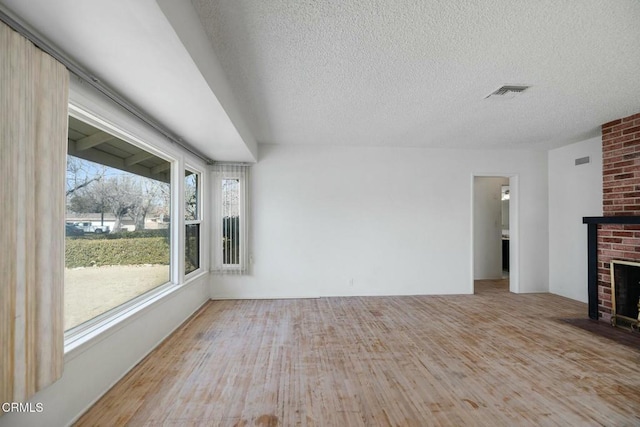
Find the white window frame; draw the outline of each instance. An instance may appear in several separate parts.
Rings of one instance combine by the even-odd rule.
[[[172,144],[163,136],[120,108],[116,106],[99,93],[72,76],[70,83],[69,115],[114,135],[170,162],[171,166],[171,206],[170,210],[172,219],[170,230],[171,242],[170,281],[158,287],[65,332],[64,339],[65,359],[71,359],[104,337],[115,332],[127,322],[134,319],[143,312],[163,300],[169,298],[184,285],[194,282],[204,275],[208,273],[209,248],[207,223],[210,216],[208,201],[205,192],[209,182],[208,170],[204,162]],[[202,220],[200,250],[200,268],[185,277],[184,270],[184,232],[184,175],[185,163],[190,171],[201,173],[200,206]]]
[[[213,258],[212,272],[219,274],[249,274],[249,223],[248,219],[249,211],[249,175],[250,167],[247,165],[232,165],[218,164],[213,167],[212,177],[213,197],[212,203],[213,221],[213,231],[212,246],[211,250]],[[222,241],[223,231],[222,192],[222,180],[238,179],[239,183],[239,232],[240,237],[239,248],[239,264],[224,264]]]
[[[123,317],[128,317],[127,313],[132,313],[147,305],[152,301],[164,295],[173,288],[177,287],[173,272],[176,264],[173,237],[170,241],[170,276],[168,281],[145,293],[138,296],[91,319],[65,331],[64,335],[65,353],[69,352],[100,333]],[[172,217],[174,217],[176,194],[174,183],[178,160],[176,157],[158,149],[122,129],[99,118],[85,109],[70,102],[69,107],[69,116],[73,117],[148,152],[171,163],[171,207]],[[172,221],[170,228],[171,236],[175,235],[175,225]]]
[[[198,250],[199,260],[199,264],[198,268],[186,274],[186,265],[181,268],[186,281],[191,278],[197,276],[204,271],[204,257],[203,255],[205,246],[203,236],[206,236],[204,228],[204,223],[203,218],[204,212],[203,205],[204,207],[203,199],[204,191],[205,173],[200,169],[191,165],[190,163],[185,163],[183,178],[183,198],[184,196],[184,178],[187,171],[191,172],[197,175],[198,178],[197,183],[197,220],[187,220],[184,210],[186,207],[186,201],[182,203],[183,209],[182,219],[184,220],[182,227],[183,231],[182,246],[183,251],[182,254],[183,258],[186,258],[186,225],[199,225],[199,246]]]

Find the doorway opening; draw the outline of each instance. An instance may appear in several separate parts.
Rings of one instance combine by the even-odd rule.
[[[513,175],[492,174],[480,175],[475,174],[472,178],[472,293],[504,290],[518,293],[517,220],[517,176]]]

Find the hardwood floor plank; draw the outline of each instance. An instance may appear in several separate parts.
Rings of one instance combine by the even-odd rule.
[[[497,426],[640,425],[640,347],[632,348],[574,326],[559,319],[586,317],[587,305],[549,294],[511,295],[504,281],[477,282],[475,295],[329,298],[295,300],[211,301],[112,388],[75,425],[184,426],[435,426],[484,425]]]

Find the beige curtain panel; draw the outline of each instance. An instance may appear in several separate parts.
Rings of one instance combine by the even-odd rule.
[[[2,277],[0,288],[0,403],[24,401],[39,390],[57,380],[62,375],[64,346],[63,305],[65,186],[68,109],[69,75],[65,67],[37,48],[23,37],[0,21],[0,184],[2,200],[0,208],[0,270]]]

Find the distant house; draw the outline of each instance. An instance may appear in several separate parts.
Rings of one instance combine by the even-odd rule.
[[[115,216],[110,213],[79,213],[67,212],[66,217],[66,223],[81,223],[90,222],[92,226],[99,226],[108,227],[109,230],[113,230],[115,225]],[[145,220],[145,229],[161,229],[169,227],[169,216],[161,216],[157,217],[150,217]],[[122,219],[120,229],[128,231],[135,231],[135,221],[127,216]]]

